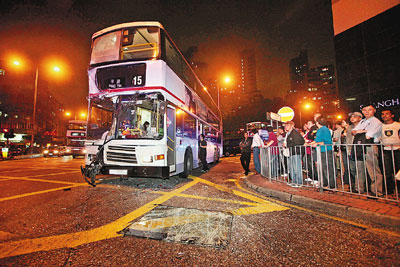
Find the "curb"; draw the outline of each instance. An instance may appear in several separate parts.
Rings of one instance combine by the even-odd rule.
[[[398,232],[400,229],[400,218],[393,216],[376,213],[369,211],[363,210],[361,209],[323,201],[280,191],[258,186],[252,183],[247,179],[243,179],[245,184],[250,188],[268,197],[272,197],[284,201],[320,211],[322,213],[326,213],[340,217],[344,217],[352,219],[360,219],[371,223],[393,228]]]

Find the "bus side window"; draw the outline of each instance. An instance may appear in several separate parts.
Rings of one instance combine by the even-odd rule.
[[[166,52],[166,61],[167,63],[178,76],[182,76],[182,61],[181,61],[179,53],[176,50],[170,41],[169,41],[167,37],[165,40]]]
[[[184,119],[184,136],[187,137],[194,139],[196,139],[196,126],[195,119],[190,115],[186,113],[185,112]]]
[[[176,112],[176,136],[179,137],[183,137],[184,135],[184,124],[183,119],[185,112],[179,109],[177,109]]]

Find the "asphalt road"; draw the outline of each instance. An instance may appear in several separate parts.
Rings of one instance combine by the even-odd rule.
[[[366,231],[350,224],[320,216],[316,213],[303,211],[259,195],[242,186],[243,175],[238,157],[224,158],[207,173],[202,175],[197,169],[189,179],[173,178],[167,181],[156,179],[135,179],[121,180],[117,177],[105,176],[97,187],[90,187],[83,180],[79,168],[83,159],[61,158],[40,158],[0,162],[0,266],[179,266],[193,265],[202,266],[254,266],[289,265],[296,266],[325,265],[400,266],[400,238],[383,233]],[[130,232],[143,237],[123,235]]]

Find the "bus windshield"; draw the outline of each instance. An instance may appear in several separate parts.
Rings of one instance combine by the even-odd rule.
[[[103,139],[103,134],[107,133],[110,131],[112,124],[112,119],[113,115],[114,107],[112,100],[108,98],[104,98],[102,99],[98,98],[94,98],[90,100],[90,114],[88,128],[88,139]]]
[[[163,138],[164,134],[164,126],[165,104],[164,97],[159,93],[149,93],[147,94],[139,94],[120,96],[119,99],[119,103],[115,112],[115,116],[117,128],[117,139],[153,139],[158,140]]]
[[[135,27],[127,28],[107,33],[98,37],[93,40],[90,65],[109,62],[139,60],[147,60],[157,58],[159,54],[160,29],[158,27],[151,26],[147,27]]]

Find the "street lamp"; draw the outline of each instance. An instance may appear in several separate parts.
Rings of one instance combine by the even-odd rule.
[[[39,71],[39,67],[37,64],[35,74],[34,88],[34,92],[33,111],[32,120],[33,132],[31,136],[31,149],[33,149],[34,140],[35,130],[37,128],[36,125],[36,113],[37,105],[38,85]],[[13,59],[12,62],[12,64],[18,68],[24,67],[23,66],[23,62],[17,59]],[[55,65],[53,65],[52,68],[53,72],[61,72],[61,68],[59,66]]]
[[[85,119],[86,119],[87,114],[84,112],[75,112],[74,115],[74,120],[77,120],[77,116],[80,119],[84,120]],[[69,111],[67,111],[64,113],[66,117],[71,117],[72,115],[73,114]]]
[[[218,100],[217,98],[218,110],[220,107],[220,82],[219,84],[218,80],[216,80],[217,84],[217,90]],[[226,76],[223,80],[225,84],[229,84],[231,82],[231,78],[228,76]]]
[[[302,128],[302,109],[301,105],[299,109],[300,121],[300,125]],[[307,110],[311,108],[311,104],[307,103],[302,107]]]

